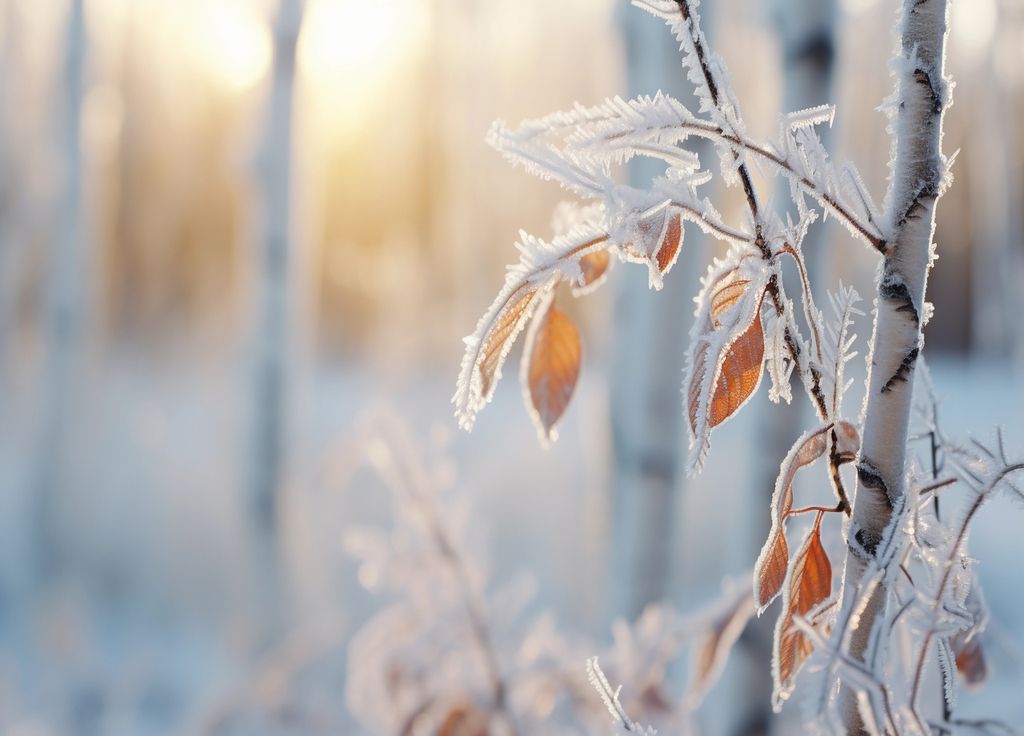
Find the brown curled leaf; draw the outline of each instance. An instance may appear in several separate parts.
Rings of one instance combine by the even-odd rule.
[[[571,318],[559,309],[551,299],[545,308],[539,311],[528,333],[523,358],[523,382],[531,415],[544,442],[550,442],[557,438],[556,426],[568,405],[578,380],[582,354],[580,335]]]
[[[797,440],[781,464],[773,495],[772,506],[772,528],[754,567],[754,598],[761,613],[781,591],[789,561],[788,556],[788,546],[785,534],[785,520],[792,508],[793,498],[793,484],[797,471],[812,463],[824,454],[828,445],[828,432],[833,427],[827,426],[810,433],[806,433]]]
[[[832,581],[832,569],[830,560],[821,542],[820,525],[823,514],[819,513],[814,526],[794,558],[781,614],[777,623],[774,643],[773,672],[774,682],[773,703],[777,709],[791,692],[800,667],[813,650],[813,642],[793,623],[796,617],[811,619],[814,609],[824,603],[831,595]]]

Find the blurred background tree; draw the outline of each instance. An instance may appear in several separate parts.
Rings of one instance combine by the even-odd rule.
[[[351,633],[374,605],[336,544],[339,528],[385,514],[378,481],[360,469],[352,439],[364,410],[385,403],[453,452],[462,482],[478,494],[495,569],[534,571],[541,599],[582,632],[605,636],[608,615],[632,615],[664,596],[686,611],[716,596],[721,577],[748,569],[760,540],[768,487],[752,481],[773,463],[753,456],[749,430],[725,426],[718,441],[724,447],[698,481],[683,481],[677,460],[685,450],[680,394],[682,346],[705,245],[691,233],[665,292],[652,295],[624,269],[577,314],[584,338],[584,372],[556,453],[540,451],[513,382],[504,383],[473,435],[454,437],[448,402],[462,338],[497,287],[518,227],[543,234],[561,193],[555,185],[529,182],[481,143],[494,117],[516,121],[583,102],[683,85],[673,47],[657,23],[610,0],[487,2],[483,0],[305,0],[301,23],[275,0],[0,0],[0,731],[28,725],[68,733],[179,732],[246,679],[266,647],[266,577],[279,576],[280,631]],[[937,237],[943,248],[929,292],[942,316],[927,333],[934,371],[956,422],[979,416],[1018,421],[1024,360],[1019,283],[1024,275],[1022,233],[1024,6],[1019,0],[960,0],[953,5],[951,72],[959,84],[944,146],[959,153],[956,187],[943,200]],[[809,3],[798,0],[704,0],[753,129],[770,133],[781,110],[832,100],[841,111],[833,142],[880,192],[889,153],[882,116],[873,109],[886,97],[893,11],[881,0]],[[844,248],[826,248],[817,267],[869,293],[873,275]],[[1021,640],[1016,587],[989,588],[999,625]],[[724,696],[711,695],[707,731],[725,733]],[[729,669],[721,691],[751,687],[758,670]],[[291,111],[285,114],[288,45],[297,33]],[[996,519],[982,534],[1008,558],[1005,523]],[[41,558],[61,560],[45,595],[37,593]],[[272,529],[273,564],[251,542]],[[741,216],[740,201],[723,205],[727,219]],[[778,426],[780,447],[794,439]]]

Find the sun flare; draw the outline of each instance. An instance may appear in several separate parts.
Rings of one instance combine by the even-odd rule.
[[[354,103],[366,100],[409,54],[423,25],[424,17],[421,3],[408,0],[376,0],[369,2],[358,0],[309,0],[298,51],[300,70],[316,91],[321,103],[335,113],[351,114]]]
[[[196,59],[217,83],[232,92],[241,92],[254,86],[264,77],[271,63],[273,54],[273,43],[267,20],[259,14],[253,3],[242,0],[216,0],[198,5],[190,47]]]

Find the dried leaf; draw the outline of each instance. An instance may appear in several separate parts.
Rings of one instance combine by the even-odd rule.
[[[754,607],[748,593],[745,589],[712,623],[710,627],[693,645],[690,668],[692,680],[687,698],[688,707],[695,708],[720,675],[730,652],[754,612]]]
[[[857,428],[852,424],[846,421],[841,420],[836,422],[835,427],[836,436],[837,440],[836,445],[836,450],[840,460],[840,464],[844,463],[853,462],[856,458],[860,448],[860,440]]]
[[[577,285],[573,289],[573,295],[579,296],[590,292],[604,281],[611,262],[609,250],[599,250],[584,255],[579,259],[580,275]]]
[[[682,241],[682,221],[680,215],[676,214],[669,217],[666,229],[657,252],[656,257],[659,271],[662,275],[666,274],[678,258]]]
[[[544,442],[553,441],[558,436],[555,427],[569,403],[578,379],[581,360],[581,343],[578,331],[572,320],[556,306],[553,299],[538,314],[530,328],[523,357],[523,385],[531,409],[530,413]]]
[[[743,296],[750,280],[739,279],[727,281],[714,292],[711,299],[711,317],[713,328],[718,329],[721,325],[721,316]]]
[[[754,598],[759,616],[781,591],[784,582],[789,560],[789,551],[784,526],[780,523],[777,528],[774,524],[772,530],[760,554],[755,567],[755,577]]]
[[[978,687],[987,680],[988,672],[986,660],[979,636],[975,635],[969,639],[962,639],[954,637],[952,644],[954,650],[956,667],[966,685],[970,687]]]
[[[832,566],[820,539],[820,525],[822,517],[820,512],[814,526],[794,558],[783,603],[783,610],[777,622],[774,645],[773,668],[774,683],[773,704],[777,711],[791,692],[800,667],[813,650],[813,643],[793,624],[795,617],[809,618],[812,611],[830,597],[832,585]]]
[[[647,264],[649,271],[649,286],[656,289],[661,289],[663,285],[663,277],[677,260],[683,239],[682,216],[678,209],[670,207],[667,201],[641,213],[622,236],[622,251],[627,259],[633,262]]]
[[[539,283],[526,282],[519,285],[499,297],[478,324],[477,334],[465,338],[466,350],[462,361],[456,392],[452,400],[456,407],[456,413],[460,426],[467,430],[472,428],[477,413],[490,399],[501,373],[504,362],[516,339],[543,298],[549,295],[557,282],[555,277]]]
[[[507,305],[499,314],[483,342],[480,351],[479,369],[481,382],[481,395],[486,398],[491,394],[495,382],[500,376],[500,369],[514,339],[522,328],[531,306],[537,293],[536,289],[529,289],[520,296],[510,299]]]
[[[759,616],[781,591],[789,561],[784,522],[792,508],[793,496],[792,487],[797,471],[821,457],[828,447],[828,433],[831,428],[827,426],[810,433],[806,433],[797,440],[781,464],[773,495],[772,506],[772,526],[767,540],[754,567],[754,594]]]
[[[756,285],[751,280],[736,278],[737,267],[724,271],[712,281],[706,280],[699,303],[698,320],[691,334],[691,354],[689,362],[687,394],[691,436],[691,473],[699,469],[708,448],[711,430],[735,414],[756,391],[762,377],[765,351],[764,335],[760,312],[764,294],[764,283],[759,276]]]
[[[719,369],[717,383],[710,402],[709,423],[712,428],[719,425],[735,413],[748,399],[760,383],[764,356],[764,337],[760,317],[756,315],[747,330],[731,344]]]

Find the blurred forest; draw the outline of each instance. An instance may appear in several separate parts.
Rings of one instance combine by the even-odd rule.
[[[726,448],[695,481],[672,471],[662,506],[630,511],[621,434],[637,437],[614,401],[659,355],[632,340],[631,313],[660,309],[668,343],[685,340],[691,295],[714,246],[695,237],[662,294],[614,270],[615,286],[574,307],[584,335],[584,374],[555,448],[540,449],[514,381],[504,382],[471,436],[458,432],[449,402],[465,336],[499,285],[519,228],[545,235],[562,192],[509,167],[482,140],[492,120],[518,121],[572,105],[683,84],[673,45],[655,18],[632,18],[625,0],[175,0],[0,0],[0,732],[16,734],[214,733],[374,733],[341,696],[359,674],[347,667],[347,643],[382,603],[342,542],[345,529],[389,520],[388,486],[369,461],[367,438],[388,442],[397,422],[471,500],[473,529],[495,578],[526,572],[536,582],[535,606],[554,611],[564,629],[607,641],[612,622],[662,598],[689,612],[715,598],[723,577],[745,574],[760,548],[779,451],[753,442],[755,427],[727,426],[716,441]],[[1024,446],[1024,236],[1024,0],[957,0],[952,7],[949,69],[957,84],[943,148],[956,151],[955,186],[942,198],[936,238],[940,255],[928,292],[939,316],[927,330],[928,354],[949,423],[980,432],[1002,422],[1016,447]],[[831,136],[837,155],[855,160],[873,192],[884,189],[890,142],[878,107],[891,89],[887,66],[896,4],[884,0],[826,1],[818,30],[834,53],[825,88],[839,108]],[[797,0],[703,0],[715,45],[729,66],[752,131],[770,135],[788,101],[801,98],[791,32],[810,4]],[[1017,523],[993,512],[974,533],[982,577],[1006,575],[990,592],[1001,687],[988,694],[1008,722],[1024,723],[1022,704],[1004,696],[1024,687],[1024,582],[1014,562],[1024,551]],[[706,733],[744,733],[728,697],[740,688],[769,690],[765,644],[752,634],[705,706]],[[874,270],[840,227],[817,225],[823,272],[870,294]],[[285,701],[289,687],[309,693],[287,718],[245,721]],[[741,217],[740,200],[734,191],[721,194],[726,220]],[[758,396],[751,425],[765,424],[767,401]],[[656,545],[651,544],[645,513],[661,520]],[[681,413],[676,371],[668,408]],[[685,436],[663,451],[685,455]]]

